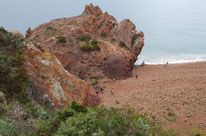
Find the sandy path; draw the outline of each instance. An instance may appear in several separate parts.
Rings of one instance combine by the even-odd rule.
[[[100,96],[102,99],[102,104],[108,107],[112,107],[111,106],[119,108],[126,107],[133,107],[136,111],[146,115],[155,121],[165,122],[167,127],[174,127],[179,130],[185,134],[192,125],[194,125],[206,130],[206,63],[193,63],[189,64],[181,64],[169,65],[165,67],[163,65],[149,66],[140,67],[136,68],[133,72],[133,77],[129,79],[106,83],[103,85],[106,87],[104,91]],[[135,75],[138,74],[138,78],[136,80]],[[110,90],[113,90],[114,94],[111,94]],[[171,120],[172,118],[173,122],[167,120]],[[176,115],[177,117],[176,121],[175,121]]]

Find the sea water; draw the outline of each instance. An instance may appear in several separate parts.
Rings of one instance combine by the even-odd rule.
[[[139,58],[136,64],[142,63],[143,61],[147,64],[154,64],[177,63],[186,63],[193,62],[206,61],[206,0],[145,0],[143,1],[139,1],[139,6],[145,5],[145,8],[139,7],[141,14],[138,14],[138,18],[134,21],[138,27],[138,28],[143,30],[145,34],[145,45]],[[143,22],[137,20],[143,20]]]
[[[86,4],[92,3],[99,6],[104,12],[107,11],[119,21],[125,18],[129,18],[135,24],[138,31],[143,31],[145,35],[145,45],[140,56],[138,58],[137,64],[144,62],[147,64],[155,64],[176,63],[186,63],[191,62],[206,61],[206,0],[125,0],[93,0],[89,1],[85,0],[60,0],[62,1],[54,0],[22,0],[18,1],[14,0],[1,0],[0,17],[0,25],[10,30],[18,30],[25,34],[27,28],[30,26],[34,28],[41,24],[56,18],[76,16],[82,13]]]

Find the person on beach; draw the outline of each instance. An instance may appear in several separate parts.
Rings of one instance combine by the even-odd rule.
[[[145,63],[144,60],[141,64],[142,68],[145,64]]]
[[[112,80],[114,84],[115,79],[114,76],[112,79]]]
[[[138,76],[136,73],[136,78],[137,80]]]
[[[164,63],[164,67],[167,67],[165,66],[169,64],[168,63],[167,61],[165,65]]]

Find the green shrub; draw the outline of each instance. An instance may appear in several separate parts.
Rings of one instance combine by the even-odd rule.
[[[151,125],[147,124],[144,123],[142,118],[140,118],[138,119],[138,123],[139,129],[143,132],[141,133],[145,134],[149,136],[150,134],[150,126]]]
[[[101,50],[99,46],[100,45],[93,45],[94,51],[100,51]]]
[[[94,86],[98,84],[98,81],[95,81],[90,84],[90,85]]]
[[[62,122],[58,128],[58,129],[54,135],[57,136],[71,135],[74,136],[84,135],[88,135],[95,136],[93,135],[110,136],[122,136],[127,135],[148,136],[156,136],[154,135],[163,136],[176,136],[176,134],[171,131],[169,131],[165,130],[160,127],[156,127],[156,125],[152,125],[149,121],[145,116],[128,111],[112,108],[108,109],[101,107],[96,107],[94,108],[86,108],[88,112],[77,112],[78,110],[74,113],[74,115],[69,117],[64,121],[62,121]],[[80,104],[78,104],[74,102],[73,105],[75,107]],[[67,108],[71,108],[73,106],[71,106]]]
[[[74,102],[69,106],[69,107],[62,110],[57,110],[54,116],[49,118],[45,120],[42,120],[38,122],[37,127],[36,135],[41,136],[46,136],[55,134],[58,129],[58,127],[59,127],[61,123],[65,122],[67,118],[74,116],[76,112],[82,110],[83,107],[83,109],[85,108],[80,105]]]
[[[107,36],[107,34],[101,34],[101,38],[102,37],[106,38]]]
[[[56,110],[54,115],[50,115],[47,119],[41,120],[37,123],[36,131],[35,135],[40,136],[49,136],[55,134],[59,127],[61,123],[65,122],[67,118],[74,116],[76,111],[72,109],[70,107],[60,110]]]
[[[41,120],[37,123],[36,132],[34,135],[35,136],[49,136],[56,132],[56,131],[58,128],[58,123],[60,123],[55,121],[57,120],[53,119],[50,119],[52,120]]]
[[[70,108],[71,106],[71,109],[75,110],[77,112],[85,112],[83,113],[87,112],[87,109],[83,106],[82,105],[75,102],[72,102]]]
[[[117,41],[115,38],[112,38],[111,41],[113,43]]]
[[[91,40],[91,36],[87,35],[80,35],[77,39],[81,41],[90,41]]]
[[[120,41],[119,44],[120,47],[126,47],[126,43],[122,41]]]
[[[98,45],[99,42],[95,39],[94,38],[91,42],[92,47],[93,46]]]
[[[179,134],[175,133],[175,129],[171,129],[167,130],[163,129],[162,126],[158,125],[154,125],[153,127],[152,125],[151,132],[152,134],[156,134],[158,136],[179,136],[177,135]]]
[[[56,31],[57,29],[53,26],[47,26],[46,29],[46,31]]]
[[[0,116],[3,112],[4,114],[7,110],[7,106],[5,102],[1,102],[3,103],[0,103]]]
[[[75,112],[75,110],[73,109],[63,109],[65,110],[60,111],[62,110],[58,110],[56,114],[57,120],[60,121],[65,121],[66,119],[66,118],[74,116]]]
[[[56,36],[55,38],[57,39],[57,43],[66,43],[67,41],[65,37],[61,36]]]
[[[96,122],[98,122],[97,117],[96,119],[97,115],[95,112],[90,112],[85,114],[81,113],[78,114],[74,117],[68,118],[66,122],[62,124],[57,132],[56,136],[64,136],[65,134],[68,135],[77,136],[81,135],[84,136],[88,135],[92,136],[94,133],[99,132],[96,130],[102,129],[97,127],[99,126],[96,126]]]
[[[99,51],[100,51],[100,48],[98,44],[94,44],[94,42],[92,46],[90,43],[91,42],[86,41],[85,44],[86,45],[80,46],[80,49],[86,52]]]
[[[56,27],[52,26],[47,26],[45,30],[45,35],[50,36],[51,36],[55,35],[57,31],[58,31]]]
[[[33,102],[30,102],[26,104],[25,107],[25,111],[29,117],[30,116],[36,118],[47,118],[48,117],[48,113],[47,112],[44,108],[37,104]]]
[[[94,50],[93,45],[92,47],[88,41],[84,43],[86,44],[82,46],[80,46],[80,49],[86,52],[90,52]]]
[[[75,27],[79,27],[79,24],[74,24]]]
[[[8,32],[2,28],[0,28],[0,65],[0,71],[1,69],[0,76],[0,87],[1,85],[0,91],[1,91],[8,97],[13,97],[17,98],[21,102],[28,102],[28,94],[27,90],[28,86],[28,77],[24,69],[22,68],[24,60],[23,57],[23,51],[25,43],[23,38]]]
[[[126,135],[149,136],[176,136],[176,134],[171,131],[164,130],[162,127],[151,124],[148,119],[144,116],[140,114],[135,114],[132,109],[128,110],[109,108],[109,109],[102,107],[89,107],[87,108],[73,101],[68,107],[62,110],[57,110],[54,115],[52,111],[48,112],[49,116],[46,118],[41,118],[40,114],[42,112],[36,104],[32,103],[28,103],[26,106],[25,112],[30,114],[29,118],[31,120],[30,116],[33,116],[32,120],[34,120],[31,125],[34,127],[28,128],[29,124],[26,126],[24,123],[18,122],[17,124],[9,123],[5,121],[0,120],[0,133],[2,130],[3,134],[14,135],[20,135],[43,136],[47,136],[51,135],[58,136],[63,136],[67,135],[76,136],[82,135],[82,136],[86,135],[91,136],[122,136]],[[22,125],[17,126],[19,123]],[[12,128],[10,129],[6,128]]]
[[[0,103],[5,102],[5,97],[4,92],[3,94],[0,90]]]
[[[145,136],[146,133],[138,127],[137,122],[137,120],[129,117],[125,114],[118,110],[113,108],[109,109],[101,108],[96,107],[98,108],[89,108],[88,107],[87,112],[76,112],[74,116],[70,117],[64,122],[62,122],[56,134],[55,133],[56,136],[71,135],[75,136],[82,135],[100,135],[105,136],[109,135],[113,136],[133,135],[142,133]]]
[[[168,112],[168,121],[170,121],[175,122],[178,116],[175,114],[171,112]]]
[[[4,95],[1,91],[0,93],[0,116],[3,112],[4,114],[7,110],[7,103]]]
[[[206,131],[202,130],[197,127],[193,127],[190,131],[190,136],[206,136]]]
[[[95,51],[100,51],[100,48],[98,44],[99,42],[95,39],[93,39],[91,43],[91,44],[94,48]]]
[[[15,126],[13,124],[9,123],[6,121],[0,119],[0,135],[5,136],[17,136],[17,134]]]

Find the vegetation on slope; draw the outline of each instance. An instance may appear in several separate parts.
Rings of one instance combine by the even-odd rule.
[[[2,28],[0,28],[0,76],[0,91],[6,94],[7,98],[14,98],[14,97],[18,99],[22,102],[24,102],[29,101],[25,98],[29,98],[27,96],[27,88],[28,78],[26,74],[26,73],[22,67],[23,65],[23,56],[24,40],[23,38],[8,32]]]
[[[55,38],[57,39],[57,43],[66,43],[67,41],[65,37],[63,36],[56,36]]]
[[[80,46],[80,49],[86,52],[99,51],[101,50],[98,44],[98,41],[94,40],[90,43],[89,41],[86,41],[84,45]]]
[[[46,109],[34,103],[29,103],[25,105],[21,105],[17,102],[7,104],[7,111],[1,114],[0,121],[0,134],[7,136],[25,135],[30,136],[122,136],[126,135],[137,136],[175,136],[174,132],[164,130],[159,126],[150,123],[148,119],[142,115],[136,114],[131,110],[122,110],[113,108],[107,109],[103,107],[92,107],[86,108],[81,105],[74,102],[66,108],[62,110],[57,110],[55,111]],[[14,114],[14,113],[16,109],[20,113]]]

